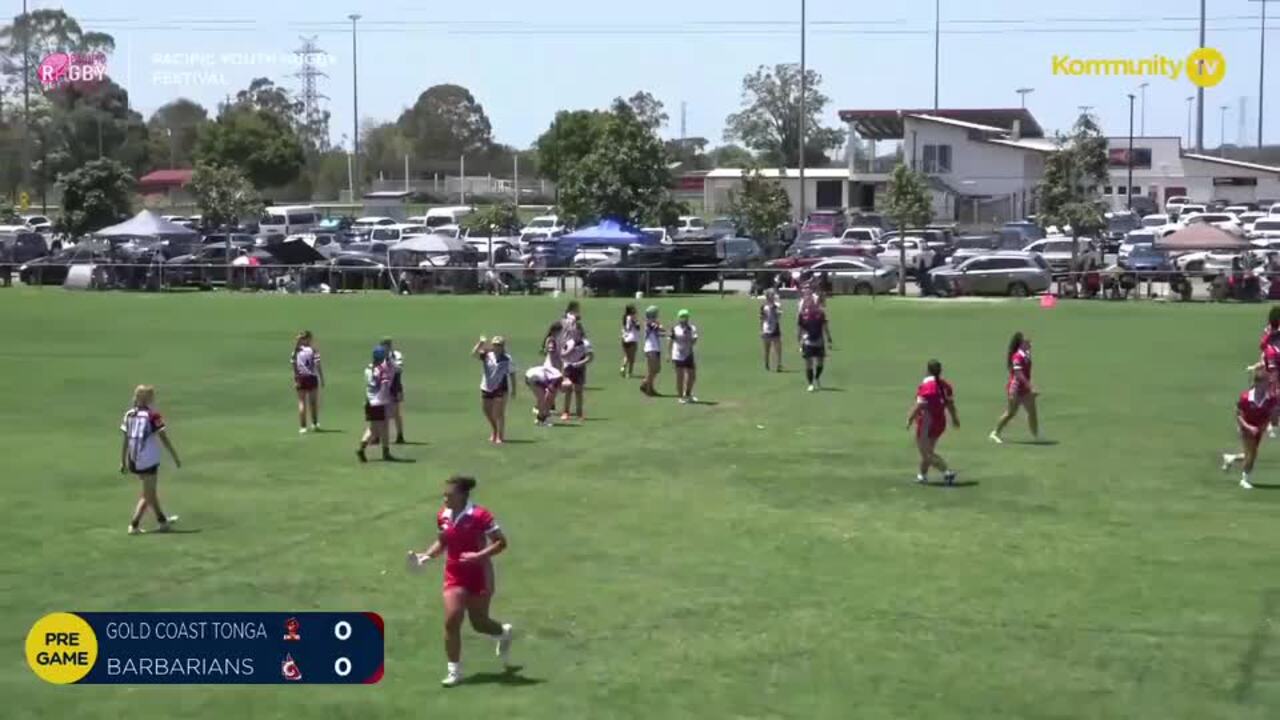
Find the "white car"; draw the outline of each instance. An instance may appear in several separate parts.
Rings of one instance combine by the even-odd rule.
[[[1202,204],[1193,204],[1189,203],[1182,206],[1178,212],[1179,222],[1185,223],[1188,217],[1198,214],[1203,214],[1207,212],[1207,207]]]
[[[824,260],[802,270],[794,271],[798,279],[825,275],[835,293],[851,293],[856,295],[885,294],[892,292],[898,285],[898,269],[893,266],[887,266],[871,258],[853,257],[841,257]]]
[[[1024,252],[1038,253],[1055,273],[1070,272],[1073,254],[1073,238],[1066,236],[1051,236],[1032,243],[1023,248]],[[1079,263],[1091,257],[1100,264],[1101,259],[1096,251],[1092,247],[1089,239],[1081,238],[1076,245],[1075,256]]]
[[[1274,203],[1269,209],[1269,215],[1280,215],[1280,203]]]
[[[373,228],[383,226],[393,225],[397,223],[393,218],[380,216],[368,216],[358,218],[354,221],[351,230],[357,234],[367,234],[371,232]]]
[[[853,244],[857,245],[876,244],[879,242],[883,232],[879,228],[867,227],[853,227],[844,231],[839,240],[843,244]]]
[[[1257,211],[1251,211],[1240,214],[1238,218],[1243,230],[1247,234],[1252,231],[1252,227],[1257,220],[1269,218],[1267,212]]]
[[[27,225],[38,232],[48,232],[52,230],[52,220],[46,216],[40,215],[24,215],[19,218]]]
[[[640,230],[647,237],[657,240],[658,243],[668,245],[673,243],[673,239],[665,228],[647,227]]]
[[[707,227],[705,221],[700,216],[680,216],[675,231],[675,236],[678,238],[702,233],[706,231]]]
[[[1183,210],[1184,206],[1192,202],[1188,196],[1172,196],[1167,199],[1165,206],[1165,213],[1171,215],[1179,215]]]
[[[1258,241],[1276,241],[1280,240],[1280,216],[1257,220],[1252,226],[1249,235],[1250,240],[1257,246]]]
[[[1173,261],[1179,272],[1190,274],[1216,275],[1228,271],[1232,268],[1232,261],[1239,257],[1238,253],[1207,251],[1199,251],[1176,256]]]
[[[565,231],[565,227],[557,215],[551,215],[537,216],[531,219],[529,223],[521,229],[521,234],[532,233],[541,233],[547,235]]]
[[[901,260],[900,256],[901,248],[905,248],[905,273],[910,276],[918,271],[926,270],[931,267],[933,263],[934,251],[927,247],[927,240],[923,237],[909,235],[903,238],[894,238],[885,243],[883,253],[879,256],[882,263],[889,266],[897,267]]]
[[[572,261],[573,267],[588,267],[603,262],[618,260],[621,256],[621,249],[616,247],[595,247],[579,249],[575,254]]]
[[[1214,213],[1201,212],[1186,214],[1181,220],[1182,224],[1187,227],[1197,224],[1208,224],[1231,232],[1242,233],[1243,230],[1236,216],[1226,213]]]
[[[378,241],[394,244],[410,237],[428,235],[428,230],[425,225],[394,223],[392,224],[380,224],[371,228],[369,240]]]
[[[1251,210],[1248,206],[1242,205],[1231,205],[1224,208],[1223,212],[1234,215],[1238,218],[1246,213],[1251,212]]]
[[[1145,216],[1140,220],[1144,228],[1150,228],[1159,227],[1170,224],[1170,220],[1168,214],[1154,214]]]
[[[1135,231],[1128,233],[1118,249],[1118,257],[1121,261],[1125,260],[1128,256],[1136,247],[1143,246],[1153,246],[1156,240],[1159,236],[1155,229]]]

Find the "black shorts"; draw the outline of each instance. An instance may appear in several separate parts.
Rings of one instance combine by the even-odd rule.
[[[636,341],[623,341],[622,346],[625,350],[630,351],[634,351],[638,344]]]
[[[506,397],[508,393],[508,389],[505,384],[503,386],[493,391],[485,390],[481,390],[482,399],[489,400]]]
[[[776,328],[770,332],[762,333],[762,338],[767,339],[779,339],[781,336],[781,332],[780,328]]]
[[[396,403],[401,403],[404,397],[404,390],[400,374],[396,374],[393,379],[390,387],[390,391],[392,398]]]
[[[128,471],[136,475],[153,475],[158,474],[159,465],[158,464],[143,468],[138,468],[133,460],[129,460],[127,464]]]
[[[805,359],[824,359],[826,354],[826,349],[824,345],[812,345],[804,344],[802,347],[802,357]]]
[[[691,355],[683,360],[673,360],[673,365],[678,368],[689,369],[696,369],[695,357]]]
[[[584,386],[586,382],[586,378],[587,374],[585,366],[566,366],[563,372],[564,377],[569,380],[572,385],[577,386]]]
[[[369,422],[381,422],[387,419],[386,406],[377,406],[366,403],[365,408],[365,419]]]

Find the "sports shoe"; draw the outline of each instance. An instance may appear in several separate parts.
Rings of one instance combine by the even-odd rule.
[[[299,434],[305,434],[309,431],[307,427],[301,427],[299,430]]]
[[[949,486],[953,486],[955,482],[957,475],[955,471],[947,471],[944,475],[944,481],[945,485]]]
[[[448,688],[456,687],[462,683],[462,675],[460,671],[456,670],[449,670],[445,678],[442,679],[441,684],[443,687]]]
[[[626,377],[626,370],[625,366],[621,367],[620,366],[619,373],[620,377]]]
[[[510,651],[514,636],[514,626],[508,623],[502,625],[503,631],[497,642],[496,651],[497,656],[505,667],[511,667]]]
[[[688,399],[690,404],[698,404],[699,402],[698,398],[695,396],[690,396]]]
[[[361,463],[367,463],[367,457],[363,448],[361,448],[356,450],[356,455]]]
[[[320,426],[318,424],[312,424],[311,428],[311,432],[315,433],[319,433],[321,430]]]
[[[1224,473],[1229,470],[1234,461],[1234,455],[1227,453],[1222,453],[1222,462],[1221,469]]]
[[[918,474],[916,478],[916,482],[921,485],[927,485],[928,481],[927,476]]]
[[[1246,477],[1242,477],[1238,485],[1243,489],[1253,489],[1254,487],[1251,483]]]
[[[560,415],[560,420],[566,422],[571,420],[571,416],[569,412],[565,412]]]
[[[816,388],[815,385],[811,384],[807,386],[807,392],[811,392],[809,393],[815,392]]]
[[[132,525],[129,525],[126,532],[130,535],[136,535],[145,534],[146,531],[140,527]]]
[[[689,399],[685,397],[680,397],[678,401],[680,405],[685,405],[689,404]]]
[[[993,442],[997,444],[1003,444],[1003,440],[996,432],[992,431],[989,435],[989,439]]]
[[[179,515],[168,515],[164,523],[159,524],[156,532],[169,532],[179,519]]]

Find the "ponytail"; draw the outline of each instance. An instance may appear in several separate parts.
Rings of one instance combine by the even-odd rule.
[[[557,320],[551,324],[542,342],[541,346],[538,350],[539,353],[545,352],[547,348],[547,341],[556,338],[558,343],[558,339],[563,332],[563,325],[561,321]]]
[[[941,362],[935,359],[929,361],[927,365],[927,373],[935,379],[940,379],[942,368]]]
[[[1013,356],[1021,347],[1024,341],[1024,337],[1023,333],[1019,331],[1014,333],[1009,344],[1006,355],[1006,368],[1011,371],[1013,367]]]

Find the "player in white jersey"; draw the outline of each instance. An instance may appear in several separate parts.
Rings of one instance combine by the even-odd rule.
[[[694,384],[696,380],[696,364],[693,350],[699,338],[697,327],[689,322],[690,312],[682,308],[677,314],[677,324],[671,329],[670,350],[673,364],[675,368],[677,392],[680,404],[698,403],[697,399],[693,394]]]
[[[295,338],[295,347],[291,357],[291,362],[298,401],[298,413],[301,433],[306,433],[308,429],[308,409],[310,412],[311,428],[313,432],[319,430],[318,419],[318,403],[319,389],[324,383],[323,372],[318,351],[314,348],[312,332],[304,330]]]
[[[483,365],[481,386],[482,410],[491,428],[490,443],[503,444],[505,440],[505,414],[508,397],[515,399],[516,389],[511,377],[516,373],[515,361],[506,353],[504,337],[496,336],[490,341],[482,336],[473,348],[472,355],[480,361]]]
[[[773,366],[778,373],[783,372],[782,363],[781,321],[782,308],[775,290],[769,288],[765,293],[765,297],[759,312],[764,355],[764,367],[767,373],[771,368],[770,361],[771,353],[774,361]]]
[[[125,413],[120,427],[123,434],[120,463],[120,473],[131,472],[138,477],[142,485],[141,496],[136,505],[128,527],[128,534],[133,535],[145,532],[139,527],[142,517],[148,508],[152,509],[159,524],[159,531],[167,532],[178,519],[178,515],[165,515],[160,506],[157,490],[158,472],[161,459],[161,444],[167,450],[177,467],[181,467],[181,461],[167,434],[165,423],[160,413],[153,408],[155,393],[153,386],[141,385],[135,389],[131,407]]]
[[[387,410],[392,401],[391,388],[393,380],[393,370],[387,360],[386,349],[380,344],[372,349],[372,360],[365,370],[365,385],[366,399],[364,408],[365,418],[368,424],[356,452],[359,462],[367,462],[366,450],[369,445],[376,442],[381,445],[383,461],[395,462],[396,458],[391,455],[389,448],[389,432],[387,418]]]
[[[580,324],[574,326],[570,337],[563,347],[562,355],[564,363],[563,373],[568,385],[565,390],[565,408],[560,420],[566,421],[570,419],[574,401],[576,398],[577,410],[577,417],[581,420],[585,419],[583,403],[587,372],[587,367],[594,359],[593,349]]]
[[[545,364],[530,368],[525,374],[526,383],[534,397],[535,404],[533,409],[536,419],[534,424],[544,427],[549,427],[553,425],[551,418],[558,391],[563,381],[563,374],[556,368]]]
[[[387,412],[389,421],[395,424],[395,444],[401,445],[405,443],[403,431],[402,404],[404,397],[404,391],[402,378],[403,366],[403,357],[401,351],[395,350],[392,338],[386,336],[381,343],[387,354],[387,361],[392,371],[392,379],[390,389],[392,403],[388,405]]]
[[[656,380],[661,368],[661,340],[666,333],[659,320],[659,307],[650,305],[645,311],[645,317],[643,343],[643,350],[646,360],[646,372],[645,377],[640,385],[640,391],[646,395],[653,397],[658,395],[656,388]]]
[[[624,309],[621,331],[621,344],[623,352],[623,360],[620,370],[620,376],[628,378],[632,377],[635,363],[637,348],[643,329],[637,319],[637,307],[633,304],[628,304]]]

